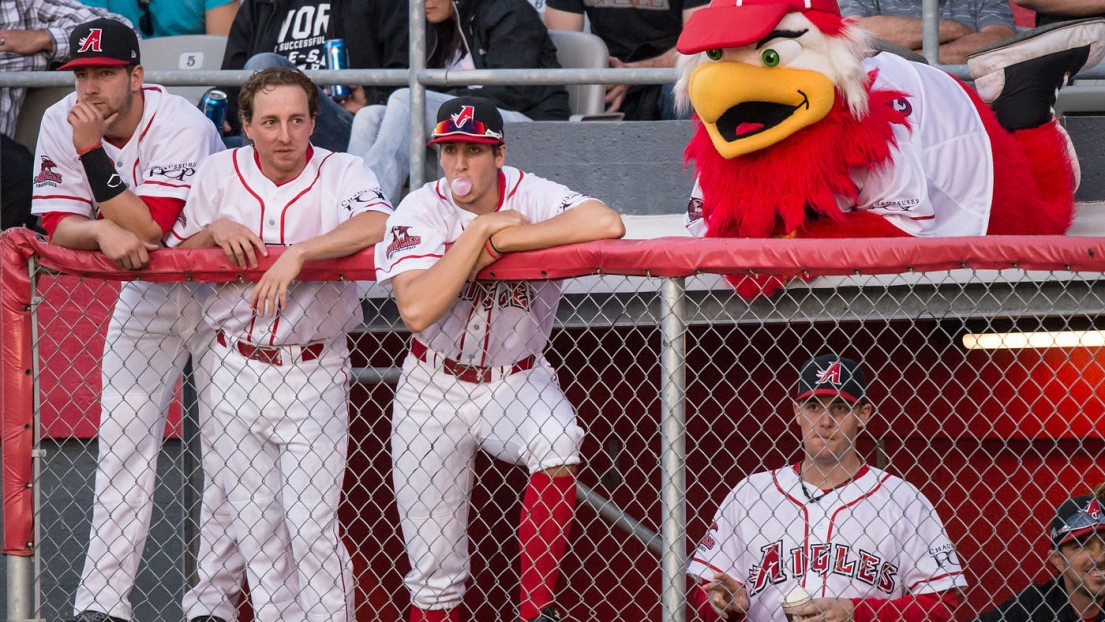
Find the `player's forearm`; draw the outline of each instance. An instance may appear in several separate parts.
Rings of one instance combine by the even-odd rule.
[[[1011,29],[1004,27],[999,27],[992,29],[984,29],[984,31],[971,33],[947,43],[940,44],[940,62],[944,64],[964,64],[968,55],[980,48],[991,44],[1011,36],[1015,33]]]
[[[387,215],[381,212],[372,211],[359,214],[341,224],[330,232],[295,245],[304,261],[327,259],[345,257],[360,251],[382,240],[384,233]]]
[[[1072,17],[1082,17],[1095,16],[1105,12],[1105,0],[1015,0],[1016,5],[1040,12],[1059,14]]]
[[[99,239],[101,234],[106,227],[118,227],[113,222],[101,220],[91,220],[81,216],[74,215],[63,219],[59,221],[50,239],[51,243],[68,249],[95,251],[100,249]]]
[[[584,26],[584,15],[581,13],[574,13],[546,7],[545,11],[544,20],[547,28],[551,30],[559,30],[582,31]]]
[[[151,216],[149,206],[140,198],[132,192],[128,190],[111,199],[99,203],[100,212],[104,219],[112,222],[120,227],[133,233],[141,239],[152,244],[156,244],[165,236],[160,226]]]
[[[955,619],[954,613],[959,603],[958,591],[953,589],[942,592],[911,595],[895,599],[854,599],[853,622],[949,622]]]
[[[493,235],[492,242],[497,250],[504,253],[535,250],[576,243],[580,243],[604,239],[616,239],[622,237],[625,232],[624,224],[616,212],[598,200],[589,200],[550,219],[539,223],[503,229]]]
[[[439,320],[453,305],[482,252],[487,236],[486,232],[480,232],[477,227],[470,226],[446,252],[442,258],[428,269],[414,274],[408,273],[398,275],[392,281],[393,292],[401,317],[408,329],[414,332],[420,332]]]

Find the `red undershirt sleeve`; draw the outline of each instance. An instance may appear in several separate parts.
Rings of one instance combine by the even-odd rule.
[[[148,197],[142,196],[141,199],[148,207],[152,218],[162,230],[162,237],[168,234],[176,222],[186,202],[182,199],[163,197]]]
[[[705,622],[717,622],[721,620],[720,616],[715,612],[709,603],[709,593],[705,587],[709,582],[703,581],[697,585],[692,587],[689,594],[690,605],[694,608],[698,615],[698,619]],[[727,622],[738,622],[744,619],[745,615],[731,613]]]
[[[911,595],[895,599],[876,599],[872,598],[852,599],[854,605],[853,622],[921,622],[925,621],[936,622],[949,622],[954,619],[954,613],[959,604],[958,592],[954,589],[942,592]]]
[[[41,222],[42,226],[51,238],[57,226],[63,219],[74,214],[66,212],[49,212],[41,216]]]

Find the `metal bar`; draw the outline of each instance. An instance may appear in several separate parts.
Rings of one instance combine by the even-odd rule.
[[[673,69],[532,69],[453,71],[437,69],[423,69],[415,75],[427,86],[458,86],[472,84],[507,84],[558,85],[608,83],[637,84],[660,84],[674,81],[675,74]],[[200,70],[196,71],[147,71],[146,76],[147,82],[170,86],[240,86],[253,72],[243,70]],[[351,69],[347,70],[307,70],[307,75],[320,84],[346,84],[350,83],[382,86],[411,85],[411,70],[394,69],[384,70]],[[73,86],[74,82],[72,72],[0,72],[0,87],[34,87]],[[966,65],[942,65],[930,60],[931,64],[958,78],[969,80],[970,75]],[[1105,63],[1079,71],[1077,78],[1082,79],[1105,79]]]
[[[685,279],[680,277],[665,279],[661,287],[661,422],[660,470],[661,474],[661,529],[663,552],[661,562],[661,595],[662,621],[667,622],[685,622],[685,573],[687,562],[686,544],[685,475],[685,337],[686,333],[685,312]]]
[[[373,367],[371,368],[353,368],[352,373],[352,377],[353,383],[365,385],[386,384],[394,384],[398,382],[401,372],[400,367],[393,367],[381,368]]]
[[[603,497],[590,488],[577,482],[577,501],[591,508],[614,527],[619,529],[637,540],[658,556],[662,556],[663,552],[660,542],[660,536],[646,527],[615,504],[610,500]]]
[[[425,0],[410,0],[409,30],[410,36],[410,65],[408,79],[408,84],[410,91],[410,148],[409,187],[413,192],[425,183],[426,154],[426,135],[425,124],[426,110],[425,87],[420,81],[420,73],[426,66],[426,37]],[[398,201],[398,197],[390,197],[394,201]]]
[[[939,0],[922,0],[922,40],[923,54],[930,65],[939,65],[939,14]]]

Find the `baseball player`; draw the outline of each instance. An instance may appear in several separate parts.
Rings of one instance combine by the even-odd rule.
[[[340,537],[337,512],[346,460],[350,365],[346,333],[361,322],[360,302],[354,282],[295,282],[305,261],[346,256],[381,241],[390,206],[371,170],[357,157],[313,147],[309,142],[319,107],[317,86],[295,68],[268,68],[253,75],[242,88],[239,101],[244,129],[254,145],[213,155],[200,168],[172,239],[182,247],[221,247],[238,266],[257,266],[258,256],[268,256],[267,245],[286,247],[257,283],[229,283],[218,285],[204,304],[205,319],[216,332],[210,364],[211,390],[200,396],[212,413],[201,429],[205,449],[203,463],[207,483],[225,492],[231,508],[229,533],[201,537],[198,591],[210,591],[211,583],[229,579],[229,574],[211,566],[209,558],[233,544],[242,553],[257,621],[298,620],[343,622],[354,619],[351,560]]]
[[[60,69],[74,71],[77,91],[45,111],[36,151],[37,171],[32,205],[55,244],[70,248],[101,251],[122,269],[142,268],[180,213],[197,167],[207,156],[224,148],[215,127],[190,102],[144,83],[137,36],[129,27],[109,19],[99,19],[76,26],[70,36],[71,60]],[[73,621],[130,620],[133,611],[128,600],[149,530],[157,460],[165,427],[165,418],[175,385],[190,355],[198,362],[211,339],[202,328],[197,288],[190,284],[124,283],[108,328],[102,362],[101,418],[98,433],[98,457],[89,547],[75,601]],[[194,612],[199,618],[214,613],[208,610]],[[197,373],[200,387],[206,380]]]
[[[388,221],[386,239],[376,247],[377,281],[390,282],[403,322],[414,333],[395,396],[392,441],[394,486],[411,571],[404,580],[412,595],[411,622],[456,621],[469,572],[467,529],[469,493],[473,482],[472,463],[479,448],[506,462],[524,466],[530,474],[519,527],[521,562],[520,620],[559,621],[552,600],[575,503],[575,467],[583,434],[544,354],[560,294],[559,284],[550,281],[478,282],[472,276],[505,253],[623,236],[621,217],[604,204],[557,184],[504,165],[503,121],[494,104],[481,97],[460,97],[440,106],[430,144],[438,144],[444,177],[409,194]]]
[[[959,593],[967,584],[952,545],[932,505],[915,487],[897,477],[863,463],[854,446],[855,439],[872,416],[873,406],[867,400],[864,374],[856,362],[836,355],[822,355],[803,365],[793,406],[803,437],[804,458],[796,464],[751,475],[736,486],[721,504],[707,533],[694,552],[687,573],[700,584],[692,589],[691,599],[703,619],[739,619],[742,615],[751,622],[785,621],[781,597],[806,594],[792,613],[797,620],[842,622],[952,620]]]
[[[1051,580],[1031,585],[977,618],[975,622],[1105,622],[1105,483],[1088,493],[1067,499],[1058,506],[1048,534],[1051,549],[1047,557],[1048,563],[1055,574]]]

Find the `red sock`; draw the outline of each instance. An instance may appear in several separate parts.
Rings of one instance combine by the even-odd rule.
[[[456,608],[447,610],[422,610],[417,607],[412,605],[411,609],[410,622],[459,622],[459,615]]]
[[[539,615],[543,609],[553,602],[553,594],[559,574],[559,566],[566,549],[568,536],[574,515],[575,498],[575,475],[552,477],[542,471],[531,476],[524,497],[519,528],[521,566],[520,615],[522,620],[528,620]]]

